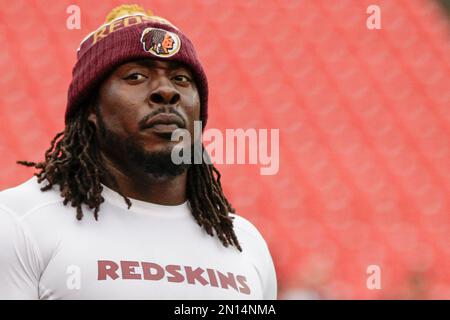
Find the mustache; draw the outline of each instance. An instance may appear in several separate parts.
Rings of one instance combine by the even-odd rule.
[[[174,109],[171,109],[167,111],[163,109],[159,109],[154,111],[153,111],[142,118],[139,122],[139,124],[138,124],[140,129],[144,129],[149,119],[161,113],[169,114],[173,114],[178,116],[183,121],[184,125],[184,127],[186,127],[186,123],[185,119],[181,114],[181,113]]]

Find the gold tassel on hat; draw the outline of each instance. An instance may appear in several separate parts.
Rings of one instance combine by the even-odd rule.
[[[118,6],[110,11],[106,18],[105,23],[111,22],[113,20],[123,16],[130,15],[138,13],[143,14],[149,16],[153,16],[153,14],[151,10],[149,10],[145,11],[145,9],[138,5],[134,4],[126,4]]]
[[[111,10],[106,17],[105,24],[109,23],[112,21],[124,16],[138,14],[144,15],[165,24],[169,25],[177,30],[178,28],[166,19],[158,16],[155,16],[151,10],[144,11],[146,10],[139,5],[133,4],[126,4],[117,7]]]

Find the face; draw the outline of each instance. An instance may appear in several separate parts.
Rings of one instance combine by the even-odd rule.
[[[169,51],[167,50],[173,49],[174,40],[172,38],[167,32],[164,37],[164,39],[162,43],[162,46],[167,53]]]
[[[193,79],[192,73],[185,67],[174,62],[144,59],[126,63],[116,68],[102,84],[99,89],[95,110],[91,112],[89,119],[97,128],[97,138],[101,151],[109,158],[122,166],[134,168],[139,167],[147,171],[164,170],[163,166],[170,162],[171,149],[179,142],[170,140],[172,132],[178,128],[185,128],[194,138],[194,121],[199,120],[200,112],[200,103],[199,94]],[[148,167],[152,162],[156,167]]]

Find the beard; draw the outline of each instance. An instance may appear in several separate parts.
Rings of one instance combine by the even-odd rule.
[[[187,171],[189,164],[175,164],[172,160],[172,147],[168,147],[166,150],[154,151],[148,151],[132,137],[125,138],[108,129],[105,124],[100,114],[96,115],[98,119],[99,135],[101,139],[102,150],[116,162],[121,168],[138,174],[143,172],[150,175],[154,178],[162,178],[175,177],[180,175]]]

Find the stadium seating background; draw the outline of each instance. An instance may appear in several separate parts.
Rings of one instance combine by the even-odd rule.
[[[171,21],[191,37],[208,74],[210,85],[210,128],[280,128],[280,171],[274,176],[261,176],[257,165],[219,165],[227,194],[238,212],[252,221],[260,230],[269,244],[278,272],[280,297],[297,296],[329,298],[450,298],[450,28],[448,19],[437,2],[430,0],[291,0],[194,0],[184,1],[153,0],[136,2]],[[19,184],[29,178],[33,171],[14,164],[17,159],[41,160],[54,134],[62,129],[67,92],[76,50],[81,39],[101,24],[109,10],[123,1],[63,1],[2,0],[0,12],[0,190]],[[374,3],[381,7],[382,30],[366,29],[366,7]],[[81,7],[81,30],[68,30],[66,7],[75,3]],[[378,265],[381,269],[382,290],[369,290],[366,285],[368,265]]]

